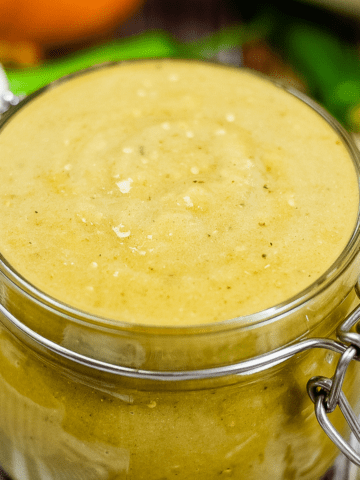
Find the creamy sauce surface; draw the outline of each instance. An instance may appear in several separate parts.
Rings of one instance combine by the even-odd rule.
[[[91,313],[127,322],[155,325],[190,325],[217,322],[260,311],[284,301],[310,285],[330,267],[345,247],[355,227],[358,205],[358,187],[354,167],[347,151],[337,134],[316,112],[281,89],[247,71],[201,63],[165,60],[129,63],[98,70],[77,77],[43,93],[17,113],[0,134],[0,253],[17,271],[37,287],[60,301]]]

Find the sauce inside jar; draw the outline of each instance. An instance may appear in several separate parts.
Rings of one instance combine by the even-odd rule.
[[[282,89],[248,71],[211,64],[170,60],[125,63],[91,71],[48,89],[20,110],[0,134],[0,175],[2,182],[0,197],[0,253],[19,273],[39,289],[64,303],[90,313],[126,322],[153,325],[196,325],[227,320],[261,311],[287,300],[309,286],[328,270],[344,249],[354,229],[358,210],[358,182],[350,155],[337,134],[327,122],[308,106]]]

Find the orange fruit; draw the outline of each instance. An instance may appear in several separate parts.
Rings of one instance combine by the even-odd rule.
[[[52,46],[76,42],[91,38],[107,33],[131,15],[142,2],[137,0],[17,0],[0,0],[0,41],[11,42],[26,42],[41,46]]]

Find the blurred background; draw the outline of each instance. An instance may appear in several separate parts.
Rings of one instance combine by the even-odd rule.
[[[280,2],[276,0],[270,3],[256,0],[245,2],[238,0],[0,0],[0,63],[4,66],[9,82],[9,89],[18,97],[26,95],[55,79],[80,69],[107,61],[146,57],[161,57],[204,58],[254,69],[295,87],[313,97],[337,118],[351,133],[359,135],[360,129],[360,0],[317,0]],[[16,97],[8,96],[8,103],[17,102]],[[335,478],[333,472],[329,472],[325,479]],[[0,468],[0,479],[7,478]]]
[[[0,61],[5,68],[13,93],[22,96],[57,78],[73,71],[106,61],[143,57],[169,56],[212,59],[255,69],[296,87],[312,96],[334,115],[351,132],[360,132],[360,0],[316,0],[279,2],[228,0],[61,0],[56,2],[48,0],[0,0]]]

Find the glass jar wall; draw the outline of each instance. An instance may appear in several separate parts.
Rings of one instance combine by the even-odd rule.
[[[350,239],[336,260],[317,280],[289,299],[260,312],[218,322],[179,326],[133,324],[83,311],[75,306],[70,306],[34,285],[10,264],[5,253],[0,259],[0,464],[16,480],[64,480],[69,478],[93,480],[149,480],[237,478],[254,480],[264,478],[313,480],[321,477],[332,464],[338,451],[319,426],[305,385],[315,375],[333,377],[338,355],[329,350],[320,348],[296,354],[278,364],[274,362],[239,373],[234,372],[237,364],[271,353],[309,338],[335,338],[336,329],[358,302],[354,288],[359,274],[359,225],[357,221]],[[358,396],[360,373],[353,361],[346,375],[344,390],[350,402],[359,414]],[[309,102],[334,130],[347,150],[358,176],[359,168],[356,149],[341,128],[325,113]],[[45,89],[28,99],[4,119],[1,133],[23,109],[49,90]],[[335,410],[330,419],[343,435],[348,435],[343,417]],[[268,286],[259,281],[257,293],[260,297]],[[126,236],[119,226],[113,232]],[[163,122],[161,127],[165,132],[171,127]],[[120,186],[128,191],[129,183]]]
[[[223,377],[175,382],[130,378],[80,365],[41,348],[21,334],[19,338],[5,327],[15,330],[2,314],[0,363],[1,367],[0,463],[14,479],[120,479],[224,478],[257,479],[264,477],[309,479],[320,478],[331,465],[338,454],[337,449],[321,429],[315,417],[313,404],[306,393],[306,382],[314,375],[333,376],[337,355],[325,350],[315,350],[296,356],[277,366],[249,375],[229,375]],[[316,334],[325,337],[333,336],[334,328],[353,303],[354,296],[351,292],[341,303],[316,329]],[[345,391],[351,404],[359,411],[358,393],[360,384],[359,371],[354,361],[347,373]],[[343,418],[337,410],[330,419],[343,435],[348,436]],[[100,341],[99,350],[105,346]]]

